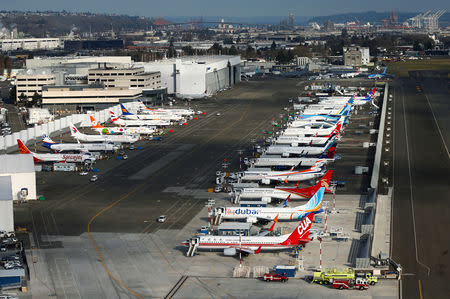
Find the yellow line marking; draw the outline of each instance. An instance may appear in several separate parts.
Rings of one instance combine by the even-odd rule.
[[[91,232],[91,225],[97,217],[101,216],[103,213],[112,208],[123,200],[127,198],[149,182],[148,181],[161,174],[161,170],[160,170],[158,174],[152,176],[147,180],[143,183],[137,186],[132,190],[108,206],[101,210],[91,218],[87,226],[87,232],[92,242],[105,270],[108,275],[125,288],[132,293],[138,298],[142,298],[141,296],[130,288],[110,272],[102,256],[95,240]],[[204,143],[207,144],[222,133],[229,129],[236,124],[243,120],[244,117],[248,112],[253,101],[252,99],[246,109],[242,114],[240,118],[223,129],[206,141],[208,142]],[[166,170],[176,164],[173,163],[168,167],[161,169]],[[190,154],[199,149],[200,148],[195,148],[188,154]]]
[[[420,299],[423,299],[422,286],[421,280],[419,278],[418,283],[419,287],[419,291]]]

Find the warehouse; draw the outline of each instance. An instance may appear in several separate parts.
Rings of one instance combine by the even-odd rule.
[[[10,177],[12,197],[13,200],[36,200],[36,181],[34,163],[33,158],[31,154],[17,154],[15,155],[0,155],[0,177]]]
[[[161,88],[167,88],[167,93],[176,95],[181,98],[199,98],[216,93],[221,90],[232,86],[240,81],[241,69],[240,71],[241,61],[240,56],[235,56],[215,55],[213,56],[188,56],[145,63],[136,63],[136,66],[143,66],[146,72],[161,72]]]

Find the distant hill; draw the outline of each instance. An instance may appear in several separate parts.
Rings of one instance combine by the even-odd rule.
[[[338,14],[334,15],[313,17],[308,20],[308,23],[312,22],[316,22],[320,24],[324,24],[325,22],[330,21],[336,23],[341,23],[353,21],[357,21],[363,23],[369,22],[372,24],[382,24],[384,19],[388,19],[391,12],[383,12],[367,11],[369,12],[352,13]],[[418,12],[398,12],[399,23],[402,23],[408,19],[415,16],[419,14]],[[445,26],[450,24],[450,13],[445,13],[439,20],[440,24]]]
[[[102,32],[110,30],[112,28],[116,31],[148,30],[153,23],[153,19],[134,16],[97,14],[92,14],[52,13],[9,13],[2,12],[0,20],[6,28],[10,29],[17,26],[18,31],[34,37],[44,37],[48,35],[52,36],[57,35],[66,35],[71,31],[72,26],[76,26],[80,32]]]

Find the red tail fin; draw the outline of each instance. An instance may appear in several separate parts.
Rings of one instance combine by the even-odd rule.
[[[330,181],[332,176],[333,170],[328,170],[322,178],[315,186],[316,188],[317,186],[317,190],[321,187],[325,187],[325,191],[328,192],[330,192],[329,188],[330,184]]]
[[[309,213],[300,223],[289,236],[285,241],[280,244],[285,245],[297,245],[301,243],[304,243],[309,242],[309,234],[313,221],[314,213]]]
[[[22,154],[31,154],[31,153],[27,147],[22,142],[20,139],[17,139],[18,146],[19,148],[19,152]]]

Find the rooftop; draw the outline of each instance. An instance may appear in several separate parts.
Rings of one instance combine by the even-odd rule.
[[[4,174],[19,173],[35,172],[34,164],[32,155],[22,154],[8,154],[6,155],[0,155],[0,175]]]

